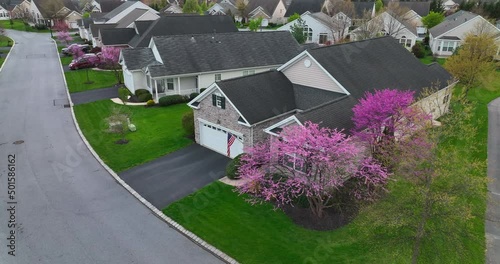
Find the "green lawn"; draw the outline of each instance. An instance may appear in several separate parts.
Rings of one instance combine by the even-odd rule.
[[[418,59],[425,64],[429,64],[434,62],[433,60],[433,56],[431,55],[429,55],[423,58]],[[441,65],[445,65],[444,64],[446,60],[445,58],[437,58],[437,62]]]
[[[0,57],[0,68],[2,66],[5,60],[5,58],[4,57]]]
[[[71,56],[66,56],[64,57],[60,57],[60,58],[62,65],[69,65],[73,59],[73,57]]]
[[[406,181],[399,179],[388,184],[389,194],[382,200],[362,211],[352,223],[338,230],[322,232],[307,230],[295,225],[283,212],[272,210],[272,206],[268,204],[253,206],[247,203],[244,196],[240,196],[234,192],[232,187],[216,182],[164,209],[164,213],[205,240],[242,263],[410,263],[413,243],[408,237],[414,231],[394,226],[381,227],[371,223],[376,219],[374,215],[384,216],[384,208],[393,201],[403,200],[412,186]],[[484,215],[486,207],[486,189],[477,191],[475,196],[459,196],[458,199],[471,205],[474,218],[466,224],[455,227],[461,231],[454,234],[444,234],[438,230],[445,230],[446,221],[435,219],[429,222],[430,228],[436,230],[423,241],[419,263],[484,263],[485,242],[484,225]],[[462,164],[467,164],[469,159],[486,160],[487,116],[487,103],[500,95],[500,72],[496,72],[488,86],[469,92],[469,99],[475,103],[473,124],[478,128],[475,150],[460,141],[460,127],[455,128],[457,140],[447,141],[439,147],[447,150],[452,148],[460,150]],[[471,177],[485,177],[487,171],[476,171]],[[411,203],[401,210],[409,209],[413,212],[419,212]]]
[[[0,47],[11,47],[13,44],[13,40],[6,36],[1,36],[0,34]]]
[[[116,77],[112,71],[98,71],[90,69],[82,69],[66,72],[65,73],[67,82],[70,93],[78,92],[96,89],[110,87],[116,84]],[[86,85],[87,79],[87,71],[88,73],[89,79],[92,83]]]
[[[6,29],[10,29],[22,31],[35,32],[49,32],[49,29],[43,30],[38,30],[29,26],[25,26],[22,20],[16,19],[13,20],[13,24],[11,27],[10,20],[0,20],[0,26]]]
[[[181,124],[182,115],[192,110],[186,104],[180,104],[167,107],[159,107],[147,108],[143,106],[124,106],[118,105],[108,100],[104,100],[91,103],[80,105],[74,107],[76,118],[83,133],[94,149],[105,163],[116,172],[120,172],[127,169],[157,158],[166,154],[190,145],[192,141],[186,137]],[[105,120],[111,113],[114,107],[124,108],[131,112],[131,123],[136,125],[138,131],[129,133],[126,137],[130,143],[121,145],[113,143],[121,137],[118,135],[105,132],[107,125]]]

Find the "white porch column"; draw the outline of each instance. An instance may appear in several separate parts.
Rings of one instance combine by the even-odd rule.
[[[181,94],[180,77],[177,77],[177,81],[178,85],[177,84],[178,88],[178,94]]]
[[[157,85],[156,80],[154,80],[155,84],[154,86],[155,94],[156,102],[159,102],[158,93]]]

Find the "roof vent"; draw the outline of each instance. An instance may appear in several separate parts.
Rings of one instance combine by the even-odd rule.
[[[194,37],[195,36],[191,36],[190,42],[191,41],[193,43],[197,42],[196,41]]]

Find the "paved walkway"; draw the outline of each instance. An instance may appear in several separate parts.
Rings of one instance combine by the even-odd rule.
[[[225,175],[225,168],[230,159],[222,155],[196,144],[190,146],[145,164],[133,168],[119,174],[119,176],[147,200],[156,207],[161,210],[171,203],[182,198],[219,179]]]
[[[72,100],[75,106],[76,105],[83,104],[97,101],[105,99],[117,98],[118,96],[118,88],[116,87],[109,87],[111,88],[106,88],[90,90],[81,92],[73,93],[70,94]]]
[[[487,250],[486,255],[487,263],[492,264],[500,264],[500,98],[497,98],[488,105],[489,112],[488,117],[489,121],[488,128],[488,176],[491,180],[488,185],[488,202],[487,207],[485,228],[486,230]]]
[[[66,90],[63,80],[58,56],[53,42],[48,34],[8,31],[8,35],[17,42],[0,74],[0,191],[0,263],[4,264],[63,264],[67,263],[90,264],[102,263],[111,264],[145,263],[149,264],[180,263],[222,263],[218,259],[169,226],[119,184],[100,164],[85,145],[76,130],[70,109],[55,103],[66,99]],[[15,169],[15,196],[8,196],[8,167]],[[15,244],[15,256],[9,255],[7,244]],[[15,219],[15,227],[6,224]],[[14,205],[16,210],[7,212]],[[7,240],[13,234],[14,240]],[[10,201],[18,204],[6,204]]]

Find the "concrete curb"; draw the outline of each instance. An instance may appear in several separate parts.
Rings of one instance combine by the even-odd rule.
[[[10,49],[9,52],[5,58],[4,62],[3,63],[0,67],[0,73],[7,62],[12,50],[13,50],[14,46],[15,48],[16,43],[13,39],[8,36],[6,37],[8,37],[12,40],[13,44]]]
[[[68,89],[63,67],[61,63],[59,63],[64,82],[65,88],[70,106],[72,118],[79,135],[87,147],[94,157],[109,174],[124,188],[149,209],[158,217],[167,223],[169,227],[173,228],[202,248],[204,249],[226,263],[237,264],[237,261],[215,247],[211,245],[193,233],[189,231],[169,217],[164,214],[145,199],[125,182],[111,169],[101,160],[99,156],[94,150],[84,136],[76,120],[73,107],[73,103]],[[57,42],[53,39],[55,46],[57,52]]]

